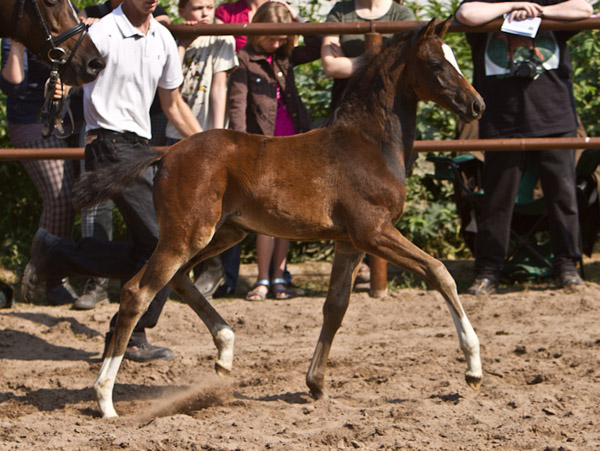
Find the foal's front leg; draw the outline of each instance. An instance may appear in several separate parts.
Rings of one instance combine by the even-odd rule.
[[[433,288],[440,292],[447,304],[457,330],[460,346],[465,356],[467,363],[465,378],[468,385],[477,390],[481,384],[482,374],[479,341],[475,332],[464,311],[457,292],[456,283],[442,262],[430,256],[408,240],[394,227],[390,224],[385,224],[375,232],[371,231],[357,239],[355,245],[369,253],[380,257],[403,269],[410,271],[420,276]]]
[[[318,399],[324,396],[324,384],[325,368],[333,339],[342,322],[349,303],[349,299],[352,289],[358,266],[364,254],[353,247],[350,243],[338,241],[336,247],[327,297],[323,307],[323,314],[324,320],[320,335],[306,377],[306,382],[312,395]]]

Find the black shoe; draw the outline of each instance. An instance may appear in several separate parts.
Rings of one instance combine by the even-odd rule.
[[[225,272],[221,262],[220,256],[214,256],[202,263],[202,272],[194,282],[199,291],[208,299],[211,299],[219,287],[223,285],[225,281]]]
[[[39,283],[46,280],[47,274],[45,266],[48,259],[48,251],[58,242],[59,238],[51,234],[43,228],[39,228],[34,236],[30,252],[31,258],[26,267],[23,275],[21,293],[21,299],[29,302],[33,300],[35,291]]]
[[[11,286],[0,281],[0,308],[11,308],[14,304],[13,290]]]
[[[571,287],[583,284],[583,280],[577,272],[576,270],[567,270],[569,271],[562,271],[559,275],[558,281],[559,287],[564,288]]]
[[[77,295],[75,291],[66,278],[61,280],[48,280],[46,283],[46,287],[45,291],[46,295],[46,303],[49,305],[56,306],[74,303],[73,302],[77,299]]]
[[[227,297],[231,295],[233,295],[234,291],[235,290],[225,283],[224,283],[217,288],[212,296],[214,298],[218,298]]]
[[[75,310],[91,310],[98,306],[108,304],[109,302],[109,298],[107,290],[108,282],[110,280],[103,278],[91,278],[86,281],[84,287],[83,294],[74,301],[72,308]]]
[[[147,342],[139,345],[128,344],[123,358],[139,362],[146,362],[160,359],[169,361],[174,358],[174,354],[172,350],[166,347],[161,347],[152,345]]]
[[[488,295],[496,293],[498,288],[498,284],[496,279],[489,277],[477,277],[472,285],[467,289],[467,293],[478,296]]]

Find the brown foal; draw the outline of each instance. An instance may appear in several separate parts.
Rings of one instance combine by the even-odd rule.
[[[332,342],[346,311],[358,265],[366,251],[420,276],[443,296],[449,307],[467,363],[466,380],[474,389],[479,387],[482,375],[478,339],[461,305],[454,281],[443,264],[413,245],[394,226],[403,211],[406,193],[405,183],[408,166],[412,162],[418,100],[432,100],[468,121],[479,118],[484,108],[482,99],[460,72],[449,48],[441,39],[450,23],[449,19],[436,27],[434,20],[421,29],[399,35],[364,56],[360,67],[350,82],[343,101],[326,127],[291,137],[270,137],[223,130],[212,130],[185,139],[165,151],[151,150],[131,163],[108,169],[108,173],[90,172],[77,184],[75,202],[81,207],[113,195],[152,163],[160,160],[160,168],[155,180],[154,199],[160,230],[159,242],[147,264],[123,287],[116,328],[94,388],[102,415],[108,417],[116,416],[112,401],[112,388],[133,327],[157,292],[168,284],[191,306],[210,330],[218,351],[217,371],[228,373],[232,367],[234,335],[230,327],[196,288],[188,276],[190,268],[206,258],[219,254],[253,232],[295,240],[335,240],[336,248],[328,293],[323,309],[324,323],[306,378],[311,394],[317,398],[324,396],[325,368]]]

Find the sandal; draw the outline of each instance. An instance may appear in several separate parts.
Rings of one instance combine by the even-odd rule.
[[[272,286],[271,290],[273,297],[277,300],[286,300],[294,297],[294,293],[288,288],[287,288],[285,279],[281,278],[276,278],[271,281],[271,286]]]
[[[270,284],[267,279],[261,279],[256,282],[253,286],[252,290],[248,292],[245,299],[249,301],[264,301],[269,291]],[[266,291],[262,290],[261,287],[266,287]]]

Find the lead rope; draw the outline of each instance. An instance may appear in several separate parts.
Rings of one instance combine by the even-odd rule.
[[[62,94],[60,98],[54,98],[54,93],[59,79],[58,62],[54,61],[50,72],[50,76],[46,84],[45,93],[45,100],[37,119],[38,122],[43,124],[42,133],[43,138],[47,138],[52,134],[58,138],[62,139],[66,139],[74,133],[75,126],[73,117],[69,102],[65,102],[66,98]],[[65,128],[63,122],[63,108],[69,120],[69,131],[65,133]]]

